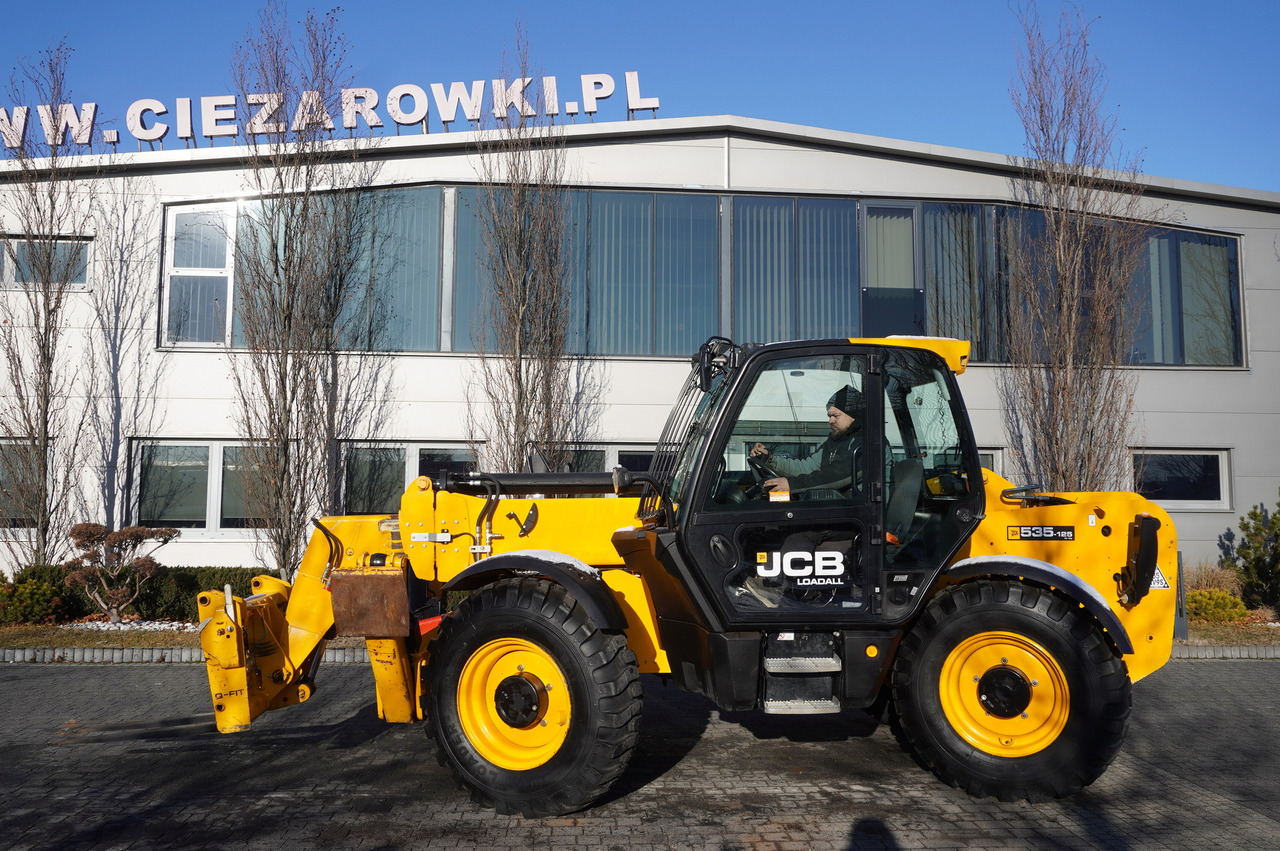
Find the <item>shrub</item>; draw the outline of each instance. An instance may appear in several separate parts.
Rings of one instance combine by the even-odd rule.
[[[1277,611],[1272,607],[1264,605],[1249,611],[1247,619],[1247,623],[1266,624],[1277,622]]]
[[[1219,623],[1232,623],[1242,621],[1248,613],[1241,599],[1223,590],[1191,590],[1186,595],[1186,607],[1189,620]]]
[[[59,597],[59,588],[48,582],[40,580],[30,580],[20,583],[9,583],[0,588],[0,623],[50,623],[55,621],[61,604]]]
[[[1240,518],[1240,537],[1238,543],[1231,541],[1224,548],[1223,562],[1239,570],[1242,581],[1242,597],[1246,606],[1253,608],[1264,605],[1274,607],[1280,606],[1280,502],[1273,512],[1260,504],[1252,507],[1246,516]]]
[[[59,589],[58,597],[60,605],[55,613],[56,619],[60,621],[75,620],[94,613],[96,609],[82,588],[67,585],[66,580],[68,571],[63,565],[32,565],[18,570],[14,578],[14,584],[21,584],[31,581],[43,581]]]
[[[1183,574],[1184,590],[1189,592],[1195,590],[1218,590],[1225,591],[1235,596],[1242,596],[1242,583],[1240,575],[1236,569],[1205,561],[1200,561],[1184,569]]]

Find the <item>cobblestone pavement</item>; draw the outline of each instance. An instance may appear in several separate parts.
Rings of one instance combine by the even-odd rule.
[[[0,665],[0,846],[17,849],[292,848],[704,849],[1089,848],[1280,848],[1280,666],[1275,662],[1177,660],[1135,686],[1135,711],[1128,741],[1113,767],[1087,791],[1066,801],[1037,805],[976,800],[937,782],[899,750],[890,733],[859,713],[801,718],[718,712],[709,702],[646,679],[645,727],[632,765],[605,801],[573,817],[538,820],[501,816],[475,806],[456,788],[417,726],[388,726],[376,718],[371,677],[366,666],[336,665],[322,670],[320,689],[312,702],[261,717],[250,732],[226,737],[213,733],[202,665]]]

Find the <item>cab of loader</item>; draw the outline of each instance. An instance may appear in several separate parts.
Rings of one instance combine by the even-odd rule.
[[[954,380],[968,348],[956,342],[952,365],[934,350],[949,353],[948,341],[915,341],[893,348],[845,339],[744,347],[716,338],[703,345],[659,443],[650,475],[663,490],[643,498],[640,513],[673,531],[679,545],[666,549],[671,565],[704,598],[710,632],[790,626],[812,628],[895,626],[909,619],[922,604],[933,581],[973,531],[984,509],[983,478],[975,441]],[[853,423],[839,436],[828,422],[829,403],[839,397]]]

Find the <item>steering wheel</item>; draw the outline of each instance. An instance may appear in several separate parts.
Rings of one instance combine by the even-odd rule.
[[[782,475],[770,465],[759,457],[748,455],[746,461],[757,481],[743,492],[746,498],[750,500],[761,498],[765,493],[762,484],[769,479],[782,477]]]
[[[782,474],[777,471],[760,457],[748,455],[746,460],[753,473],[756,475],[758,481],[763,481],[769,479],[782,477]]]

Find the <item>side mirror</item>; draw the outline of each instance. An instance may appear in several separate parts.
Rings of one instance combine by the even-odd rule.
[[[705,393],[709,391],[713,375],[712,368],[713,353],[709,342],[704,344],[699,348],[698,357],[698,384],[699,390]]]

